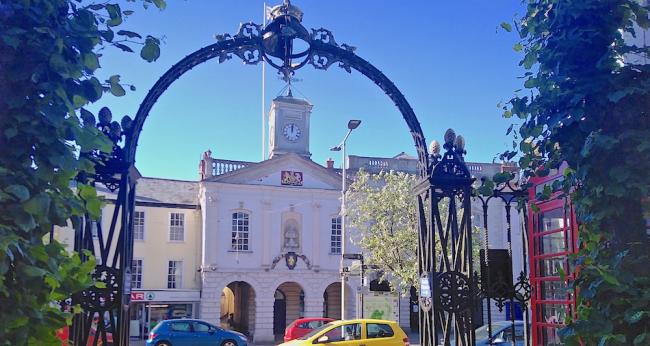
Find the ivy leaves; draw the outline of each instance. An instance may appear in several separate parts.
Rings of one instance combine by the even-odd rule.
[[[148,35],[144,38],[138,33],[132,31],[121,29],[114,33],[113,28],[122,25],[125,18],[135,13],[130,10],[123,11],[118,4],[110,4],[93,4],[88,6],[88,8],[99,13],[105,12],[108,18],[99,16],[99,22],[105,24],[106,28],[100,31],[100,36],[106,43],[115,47],[125,52],[135,53],[133,46],[140,45],[140,57],[148,62],[152,62],[158,59],[160,55],[160,40],[152,36]],[[166,6],[165,0],[146,0],[142,3],[147,7],[153,3],[157,8],[163,10]]]
[[[639,35],[638,28],[650,28],[649,7],[633,0],[562,2],[536,0],[528,2],[527,14],[513,23],[520,40],[512,49],[523,54],[520,65],[528,70],[522,78],[529,95],[513,97],[503,108],[505,118],[515,118],[523,121],[516,130],[509,130],[514,136],[513,150],[502,154],[508,157],[519,156],[519,163],[527,177],[545,176],[565,162],[570,167],[564,171],[563,180],[545,188],[537,197],[543,200],[559,189],[571,197],[580,225],[580,251],[571,258],[580,269],[577,279],[572,283],[577,290],[577,315],[560,331],[567,345],[640,345],[648,342],[650,319],[645,312],[650,311],[650,275],[646,269],[650,266],[649,243],[644,220],[642,202],[650,193],[650,118],[647,113],[650,106],[650,65],[644,63],[648,57],[647,49],[631,44],[630,38]],[[505,31],[512,31],[513,25],[507,23],[500,25]]]
[[[86,153],[110,153],[114,143],[98,129],[95,115],[84,107],[99,100],[106,92],[116,96],[126,95],[126,89],[135,90],[134,86],[122,83],[120,74],[115,74],[101,82],[94,74],[101,68],[102,50],[112,47],[131,53],[140,50],[142,59],[152,62],[160,56],[160,40],[152,36],[146,36],[122,28],[133,11],[122,9],[118,3],[104,2],[90,5],[68,0],[4,1],[0,6],[0,105],[0,197],[0,301],[12,309],[0,309],[0,345],[61,345],[53,332],[71,321],[71,314],[52,304],[93,284],[89,274],[95,265],[94,260],[82,261],[79,254],[70,254],[66,248],[55,240],[50,243],[48,235],[52,227],[68,227],[72,217],[87,214],[97,218],[103,203],[91,186],[80,184],[73,190],[70,183],[81,173],[93,175],[95,166]],[[161,0],[141,0],[142,5],[164,8],[166,3]],[[110,122],[110,130],[116,128],[117,122]],[[100,111],[99,117],[105,117],[107,110]]]

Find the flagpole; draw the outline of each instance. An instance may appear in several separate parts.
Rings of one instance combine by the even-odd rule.
[[[266,127],[265,104],[265,65],[266,65],[264,61],[262,61],[262,100],[261,104],[262,126],[262,161],[266,160]],[[267,26],[266,25],[266,2],[263,3],[263,27]]]

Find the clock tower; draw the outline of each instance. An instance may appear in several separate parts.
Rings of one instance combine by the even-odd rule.
[[[310,116],[313,105],[306,100],[298,98],[294,98],[290,89],[288,95],[284,96],[278,96],[272,101],[269,113],[270,143],[270,158],[290,152],[310,158],[311,154],[309,151],[309,128]]]

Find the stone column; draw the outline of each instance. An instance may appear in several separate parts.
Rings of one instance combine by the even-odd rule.
[[[329,244],[323,244],[321,241],[322,237],[321,236],[321,203],[315,200],[312,204],[312,233],[311,231],[312,239],[312,265],[315,270],[319,270],[321,262],[320,257],[321,247],[325,246],[329,246]]]
[[[261,201],[262,205],[262,221],[261,225],[262,237],[262,267],[266,269],[266,268],[270,268],[271,262],[270,248],[271,246],[271,213],[272,203],[270,198],[266,198]]]
[[[268,289],[256,289],[255,310],[255,328],[253,332],[253,341],[257,344],[269,343],[273,344],[275,342],[273,332],[273,316],[274,290],[264,287]]]
[[[323,296],[323,292],[318,292],[312,291],[305,295],[305,317],[323,317],[323,305],[324,301]]]
[[[218,281],[215,277],[215,274],[210,272],[204,272],[202,275],[202,287],[200,309],[200,318],[217,326],[221,325],[220,324],[221,307],[220,304],[222,289]]]
[[[213,267],[214,269],[218,268],[217,255],[219,251],[218,246],[218,234],[219,230],[218,213],[218,197],[215,191],[208,191],[207,184],[204,187],[204,191],[203,198],[201,202],[202,216],[202,267]]]

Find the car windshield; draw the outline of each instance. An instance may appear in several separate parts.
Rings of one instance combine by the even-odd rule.
[[[487,324],[480,327],[475,330],[475,336],[476,340],[488,340],[488,326]],[[511,326],[511,322],[495,322],[492,326],[492,335],[493,337],[500,332],[505,328]],[[519,324],[515,324],[517,331],[523,327]]]
[[[318,328],[314,329],[307,334],[297,339],[300,340],[305,340],[317,334],[323,330],[333,325],[333,323],[327,323]]]

